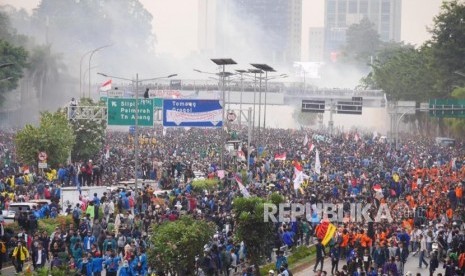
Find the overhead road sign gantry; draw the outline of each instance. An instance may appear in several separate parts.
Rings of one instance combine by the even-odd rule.
[[[314,113],[324,113],[325,111],[325,101],[323,100],[302,100],[302,107],[301,111],[303,112]]]
[[[432,99],[429,103],[429,107],[430,111],[429,112],[430,116],[440,118],[465,118],[465,100],[461,99]]]
[[[136,99],[132,98],[109,98],[107,104],[107,114],[108,118],[107,123],[108,125],[121,126],[131,126],[135,125],[136,121]],[[137,99],[138,103],[138,110],[137,108],[138,117],[137,121],[139,126],[154,126],[154,106],[153,99]]]
[[[352,97],[352,101],[338,101],[336,105],[336,110],[337,114],[343,114],[362,115],[363,99],[362,97]]]

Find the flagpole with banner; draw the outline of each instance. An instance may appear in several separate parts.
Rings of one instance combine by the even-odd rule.
[[[319,156],[319,152],[317,148],[315,151],[316,152],[315,165],[315,171],[319,176],[321,173],[321,164]]]

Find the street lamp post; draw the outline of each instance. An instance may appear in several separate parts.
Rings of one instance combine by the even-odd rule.
[[[267,103],[268,85],[267,87],[268,80],[276,79],[281,78],[285,78],[289,77],[285,74],[281,74],[281,75],[274,77],[268,78],[266,74],[265,81],[265,94],[264,111],[264,119],[263,128],[266,129],[266,117],[267,113],[266,111],[267,107]]]
[[[265,79],[266,81],[267,77],[268,72],[275,72],[275,70],[273,68],[266,64],[250,64],[254,67],[264,72],[265,72]],[[261,104],[262,104],[261,100],[261,96],[262,88],[261,90],[262,77],[262,73],[260,73],[260,77],[259,94],[259,119],[258,117],[259,123],[258,127],[259,137],[259,141],[261,138],[261,131],[260,127],[261,123]],[[266,103],[265,105],[265,114],[266,112]],[[265,90],[265,95],[266,95],[266,91]],[[264,126],[263,126],[264,128],[266,127]],[[266,96],[265,97],[266,100]]]
[[[80,97],[84,97],[85,93],[83,93],[82,88],[82,64],[85,56],[86,56],[92,52],[94,50],[90,50],[92,51],[89,51],[85,53],[81,56],[80,63],[80,71],[79,75],[80,73],[79,94],[82,96]]]
[[[256,94],[257,78],[257,74],[261,74],[263,71],[259,69],[249,69],[248,72],[254,74],[254,88],[253,105],[253,109],[252,130],[252,134],[255,138],[255,123],[256,105]]]
[[[248,71],[246,70],[236,70],[240,75],[241,86],[240,99],[240,105],[239,110],[240,108],[239,119],[239,127],[243,126],[242,125],[241,123],[242,121],[242,100],[244,89],[244,76],[242,75]],[[250,118],[249,119],[250,121]]]
[[[112,46],[112,44],[107,44],[109,45],[104,45],[100,47],[96,48],[91,51],[90,50],[90,55],[88,64],[89,76],[89,80],[88,84],[89,88],[88,92],[88,96],[90,99],[91,91],[91,76],[90,72],[92,68],[91,67],[91,61],[94,54],[102,49]],[[87,53],[81,58],[81,63],[82,61],[82,59]],[[84,96],[84,93],[83,94]]]
[[[134,138],[134,156],[135,154],[134,161],[135,161],[134,165],[135,187],[136,192],[138,188],[138,175],[137,175],[139,167],[139,159],[138,161],[139,153],[138,130],[138,113],[139,87],[139,83],[143,83],[143,82],[161,79],[170,78],[178,75],[177,74],[173,74],[163,77],[159,77],[139,80],[139,76],[137,72],[135,81],[127,78],[117,77],[109,75],[102,73],[96,73],[105,77],[117,79],[127,81],[134,83],[135,82],[135,116],[134,133],[135,131]]]
[[[226,58],[227,59],[211,59],[216,65],[221,66],[222,66],[222,99],[223,103],[222,117],[222,121],[223,127],[225,124],[225,109],[226,105],[225,88],[225,78],[226,76],[225,71],[225,67],[226,65],[230,65],[237,64],[234,60]],[[224,161],[224,141],[222,140],[220,145],[221,151],[221,168],[225,170]],[[221,133],[223,133],[222,130]]]

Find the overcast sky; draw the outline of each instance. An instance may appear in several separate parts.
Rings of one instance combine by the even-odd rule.
[[[161,54],[168,53],[178,57],[183,57],[197,50],[197,12],[198,0],[140,0],[154,17],[154,30],[157,37],[157,52]],[[403,0],[402,13],[402,24],[401,37],[403,41],[418,45],[422,43],[430,37],[426,29],[427,26],[431,26],[433,17],[438,13],[442,0]],[[308,27],[322,27],[324,20],[324,0],[303,0],[302,47],[303,58],[305,59],[308,45]],[[40,0],[0,0],[1,4],[9,4],[18,8],[24,8],[30,11],[32,8],[36,7]]]

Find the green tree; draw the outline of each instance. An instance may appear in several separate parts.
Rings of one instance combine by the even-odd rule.
[[[432,39],[425,44],[431,48],[432,54],[434,58],[434,65],[441,74],[436,85],[437,89],[443,90],[447,93],[452,92],[454,84],[465,84],[465,79],[453,72],[458,71],[465,71],[465,3],[462,1],[453,0],[443,2],[440,13],[434,18],[434,26],[430,31],[432,35]],[[449,94],[444,95],[449,97]]]
[[[30,72],[29,72],[32,83],[37,93],[36,96],[39,101],[39,109],[43,109],[43,101],[45,96],[51,96],[49,95],[44,95],[46,91],[50,91],[49,89],[54,83],[58,82],[60,77],[60,73],[65,70],[65,66],[61,62],[62,55],[56,54],[51,51],[51,45],[46,45],[44,46],[37,46],[33,48],[29,61],[30,67]]]
[[[76,137],[76,141],[73,148],[72,153],[72,160],[78,160],[99,159],[98,155],[103,146],[106,123],[105,121],[89,120],[72,120],[71,122],[74,133]],[[97,102],[96,104],[92,99],[84,98],[80,100],[80,105],[85,106],[94,106],[97,108],[101,103]]]
[[[444,120],[449,129],[452,135],[450,136],[454,136],[458,138],[463,136],[463,133],[465,133],[465,119],[452,118],[448,118]],[[456,87],[452,92],[451,94],[452,98],[457,99],[461,99],[461,100],[465,99],[465,87]]]
[[[195,271],[195,258],[203,253],[205,244],[209,243],[215,231],[215,226],[208,222],[201,220],[196,220],[189,216],[182,216],[179,220],[172,222],[168,222],[158,225],[153,225],[153,229],[151,232],[151,242],[153,246],[149,249],[148,254],[149,265],[171,275],[183,275],[185,271]]]
[[[381,89],[386,92],[389,99],[394,101],[401,100],[415,100],[419,102],[427,100],[437,94],[437,90],[433,89],[437,73],[431,62],[432,58],[430,49],[426,48],[417,49],[407,46],[393,49],[385,49],[386,52],[381,53],[382,59],[376,60],[372,66],[373,70],[363,81],[367,84],[371,84],[371,88]]]
[[[31,21],[37,32],[47,36],[45,45],[53,41],[53,47],[66,54],[68,58],[103,45],[114,43],[112,47],[98,53],[108,68],[114,67],[116,71],[121,65],[122,60],[115,57],[125,57],[124,62],[125,73],[133,68],[140,68],[140,64],[146,64],[149,54],[153,54],[155,40],[152,30],[152,15],[147,11],[139,0],[108,0],[104,1],[94,0],[65,1],[61,0],[42,0],[34,11]],[[132,53],[131,58],[127,59],[127,53]]]
[[[238,240],[243,241],[246,247],[248,261],[257,267],[262,264],[266,257],[268,252],[273,248],[271,243],[274,239],[274,226],[272,221],[265,221],[264,214],[267,202],[273,204],[273,202],[268,202],[261,198],[256,197],[244,198],[237,197],[233,202],[233,212],[235,216],[237,224],[236,229],[236,237]],[[277,195],[273,195],[271,199],[275,202],[279,202]]]
[[[371,22],[370,22],[368,18],[365,18],[360,21],[360,23],[351,25],[347,30],[346,35],[346,45],[344,51],[345,56],[348,61],[354,61],[364,67],[368,67],[370,62],[371,58],[375,56],[382,43],[379,35],[375,29],[375,25]]]
[[[68,122],[66,115],[60,112],[51,113],[49,112],[41,113],[40,124],[38,128],[31,125],[27,125],[21,130],[17,134],[15,138],[15,144],[20,161],[29,164],[34,164],[38,161],[37,158],[39,152],[43,151],[47,153],[48,157],[48,162],[51,166],[55,167],[61,163],[65,163],[75,142],[75,137],[72,129]]]
[[[292,115],[293,119],[300,125],[305,126],[309,126],[314,125],[317,118],[317,114],[315,113],[303,112],[301,111],[301,107],[296,106]]]
[[[6,92],[13,90],[18,87],[18,81],[22,78],[24,69],[27,65],[27,53],[25,49],[21,47],[16,47],[11,44],[5,40],[0,39],[0,64],[12,64],[12,65],[0,68],[0,106],[4,101],[4,97]]]

